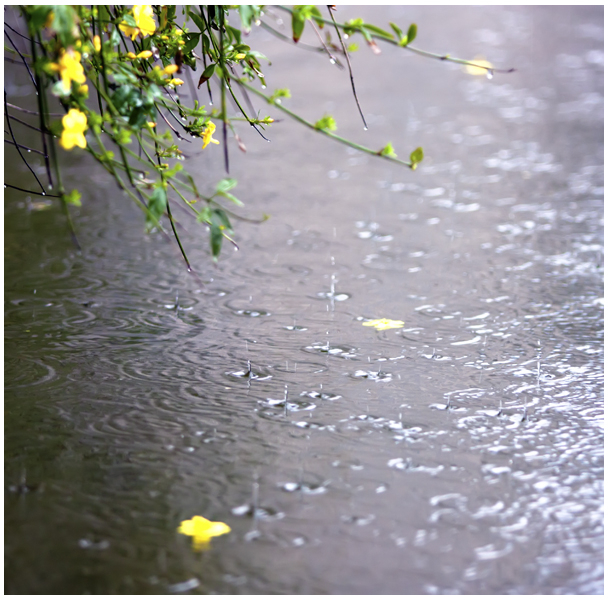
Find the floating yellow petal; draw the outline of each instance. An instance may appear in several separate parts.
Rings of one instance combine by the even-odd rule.
[[[76,109],[72,109],[62,118],[63,130],[59,144],[65,149],[69,150],[76,146],[82,148],[86,148],[86,139],[83,132],[87,129],[87,118],[85,114]]]
[[[404,326],[404,322],[400,320],[393,320],[384,318],[382,319],[369,320],[362,323],[365,326],[369,326],[374,327],[378,330],[383,330],[395,328],[401,328]]]
[[[212,537],[223,535],[230,532],[231,528],[223,522],[213,522],[201,516],[193,516],[193,519],[182,521],[177,530],[179,533],[193,537],[192,541],[193,549],[198,550],[206,549]]]
[[[489,73],[488,69],[493,69],[493,65],[489,62],[480,57],[476,57],[472,62],[480,66],[466,65],[465,68],[466,73],[473,75],[486,75]],[[485,68],[482,67],[489,67]]]
[[[120,30],[133,40],[140,34],[144,37],[151,35],[156,31],[156,24],[153,17],[154,15],[153,10],[151,5],[134,5],[132,12],[136,24],[135,28],[123,23],[119,25]]]
[[[220,142],[212,137],[215,131],[216,127],[215,123],[209,122],[207,126],[202,135],[203,141],[203,150],[211,143],[215,144],[219,144]]]

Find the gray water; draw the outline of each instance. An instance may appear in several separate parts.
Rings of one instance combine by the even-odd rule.
[[[350,150],[284,120],[270,129],[271,144],[243,128],[246,156],[231,147],[231,169],[247,217],[272,216],[264,225],[237,224],[238,253],[226,246],[217,268],[209,261],[207,235],[184,218],[183,240],[198,277],[188,274],[175,247],[161,236],[144,234],[141,213],[109,183],[105,174],[77,151],[66,157],[65,179],[83,188],[83,208],[73,212],[83,253],[74,250],[59,206],[5,189],[5,592],[18,594],[329,593],[603,594],[603,305],[603,7],[396,7],[339,9],[340,18],[362,15],[374,23],[419,24],[418,47],[467,58],[480,54],[497,66],[516,67],[518,72],[488,79],[387,46],[376,57],[364,45],[352,58],[359,95],[370,129],[363,132],[346,74],[322,56],[285,46],[261,30],[252,34],[252,44],[274,58],[266,73],[270,88],[291,87],[289,106],[313,120],[332,112],[342,134],[379,149],[390,140],[403,158],[420,144],[427,156],[415,173]],[[213,540],[208,550],[197,554],[176,527],[196,514],[229,524],[232,533]],[[221,149],[188,145],[203,189],[223,175]],[[13,66],[4,80],[13,101],[27,102],[28,80]],[[8,183],[29,182],[25,168],[7,146],[4,177]],[[379,318],[403,320],[403,328],[377,331],[362,322]],[[35,135],[22,131],[23,139],[35,145]]]

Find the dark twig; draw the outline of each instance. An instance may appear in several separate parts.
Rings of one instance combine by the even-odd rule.
[[[22,120],[11,115],[10,118],[11,120],[21,124],[33,130],[40,132],[42,132],[42,130],[41,129],[26,122]]]
[[[323,50],[325,51],[329,58],[331,63],[334,64],[341,69],[343,69],[342,65],[338,63],[336,58],[330,51],[330,50],[325,43],[322,36],[315,23],[313,19],[309,19],[313,29],[317,36],[319,40]],[[343,51],[345,49],[343,43]],[[345,50],[346,57],[347,55]]]
[[[49,152],[47,144],[47,136],[48,132],[46,122],[48,108],[46,105],[46,96],[42,88],[40,75],[37,70],[35,73],[35,85],[39,116],[42,142],[44,155],[45,165],[49,185],[52,189],[53,183],[49,158]],[[36,60],[36,47],[32,40],[31,46],[34,63]],[[73,230],[72,234],[75,238],[75,233]]]
[[[4,142],[9,144],[18,146],[30,152],[36,153],[41,155],[46,156],[44,152],[19,144],[15,144],[13,141],[4,139]]]
[[[44,187],[38,178],[36,174],[23,155],[14,135],[11,124],[11,118],[8,111],[6,96],[7,98],[6,91],[4,91],[4,98],[5,114],[7,123],[9,128],[9,132],[12,139],[15,145],[20,156],[40,186],[42,191],[42,195],[47,195]]]
[[[23,55],[18,49],[6,31],[4,33],[7,38],[12,46],[19,56],[21,60],[25,66],[31,79],[32,83],[36,86],[36,84],[33,73],[32,72],[29,65],[25,59]]]
[[[7,27],[17,35],[31,42],[37,43],[38,44],[42,46],[42,44],[36,40],[34,40],[24,35],[6,23],[4,23],[4,26]]]
[[[334,17],[331,6],[328,6],[329,13],[335,28],[338,38],[340,42],[346,59],[350,77],[353,93],[357,106],[359,112],[363,122],[366,130],[368,129],[359,101],[356,91],[355,87],[353,74],[349,56],[347,49]]]
[[[43,196],[49,198],[61,198],[61,196],[57,195],[50,194],[32,191],[16,186],[10,184],[4,183],[4,187],[13,189],[30,194],[34,195]]]

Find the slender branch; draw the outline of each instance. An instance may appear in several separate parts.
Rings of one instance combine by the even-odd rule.
[[[59,198],[62,196],[51,194],[49,194],[41,192],[37,192],[29,190],[17,186],[11,185],[13,184],[4,183],[4,187],[13,189],[30,194],[35,195],[43,196],[49,198]]]
[[[15,144],[13,141],[4,139],[4,142],[9,144],[18,146],[30,152],[36,153],[41,155],[46,156],[45,153],[36,149],[27,147],[27,146],[20,144]]]
[[[47,145],[47,136],[46,115],[47,117],[46,96],[42,87],[42,82],[38,70],[35,70],[35,85],[39,115],[42,142],[45,161],[45,166],[50,187],[53,187],[53,181],[49,159],[49,153]],[[36,62],[36,46],[32,40],[31,47],[34,60]]]
[[[7,123],[9,128],[9,132],[12,139],[15,145],[20,156],[36,180],[40,187],[42,191],[42,195],[47,195],[44,187],[38,178],[36,174],[23,155],[14,135],[11,124],[11,118],[8,112],[7,99],[6,101],[7,95],[5,90],[4,93],[4,98],[5,114]]]
[[[364,129],[368,130],[368,127],[363,114],[355,88],[354,80],[351,63],[348,52],[343,40],[332,12],[332,7],[328,5],[328,10],[335,28],[337,35],[342,47],[347,62],[352,88],[354,97],[361,117],[364,124]]]
[[[416,48],[409,44],[405,46],[400,46],[399,42],[397,41],[389,34],[385,36],[372,31],[368,31],[371,38],[375,38],[396,46],[404,48],[420,55],[439,60],[480,68],[492,73],[511,73],[516,71],[516,68],[500,69],[478,64],[474,62],[457,58],[450,57],[449,55],[441,55]],[[294,13],[292,9],[285,6],[277,5],[276,7],[281,9],[291,14]],[[355,29],[346,24],[338,24],[338,27],[344,31],[345,29],[352,30]],[[329,25],[333,25],[332,21],[318,17],[317,20]]]
[[[25,58],[22,53],[21,53],[13,42],[11,38],[6,31],[4,33],[7,38],[14,49],[17,53],[25,66],[27,70],[31,80],[34,86],[36,86],[36,81],[35,83],[34,77],[29,65],[25,59]]]
[[[282,105],[270,100],[270,97],[261,92],[254,87],[241,80],[241,85],[253,93],[264,99],[270,104],[288,115],[303,125],[317,132],[340,142],[345,145],[352,147],[365,153],[379,157],[398,164],[412,168],[413,164],[388,155],[383,155],[378,152],[337,135],[325,129],[319,129],[312,123],[308,121],[286,108]]]

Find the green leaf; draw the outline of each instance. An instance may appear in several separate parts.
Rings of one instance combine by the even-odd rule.
[[[166,192],[162,185],[157,185],[149,199],[148,206],[149,212],[146,216],[147,220],[149,226],[156,226],[160,218],[165,212],[167,205],[167,197]]]
[[[291,96],[290,90],[286,88],[282,88],[284,89],[279,89],[275,90],[268,100],[269,103],[274,103],[280,99],[281,98],[290,98]]]
[[[392,34],[376,26],[369,24],[364,24],[364,28],[371,32],[381,36],[384,37],[391,39],[393,37]]]
[[[326,115],[323,117],[314,124],[315,129],[322,130],[330,131],[334,131],[338,128],[335,119],[330,115]]]
[[[319,27],[322,30],[324,26],[323,17],[321,12],[316,6],[312,6],[309,11],[310,17],[308,18],[312,18],[316,23]]]
[[[81,194],[76,188],[69,193],[62,196],[63,200],[68,203],[77,206],[81,206],[81,200],[80,202]]]
[[[407,33],[407,37],[408,39],[407,44],[409,44],[413,42],[417,35],[417,25],[415,24],[411,24],[409,28]]]
[[[414,169],[412,170],[416,169],[418,163],[420,163],[424,158],[424,153],[422,148],[418,146],[410,155],[411,168]]]
[[[29,29],[32,34],[38,33],[44,26],[52,9],[51,5],[31,5],[29,6],[25,6],[24,9],[28,15],[27,20]]]
[[[223,238],[222,230],[221,230],[219,225],[212,223],[210,225],[210,242],[213,261],[217,263],[217,257],[220,255]]]
[[[184,46],[181,47],[182,52],[186,54],[192,51],[197,45],[199,41],[201,33],[189,33],[184,35],[185,39],[186,37]]]
[[[226,230],[232,233],[232,227],[229,219],[224,210],[218,208],[214,208],[211,212],[211,223],[217,225],[222,230]]]
[[[165,172],[164,177],[167,179],[174,177],[177,173],[183,170],[183,166],[182,164],[178,162],[171,168],[166,171]]]
[[[217,64],[213,63],[206,67],[201,76],[198,83],[198,87],[199,87],[213,76],[215,69],[216,65]]]
[[[74,34],[76,22],[76,13],[73,7],[69,5],[54,5],[53,7],[54,18],[51,27],[54,31],[56,31],[61,42],[64,47],[67,47],[73,43],[74,39]]]
[[[227,192],[233,188],[237,185],[237,180],[233,178],[225,178],[219,182],[216,186],[216,193]]]
[[[248,33],[251,29],[252,22],[256,17],[256,7],[252,5],[239,5],[238,9],[243,27]]]
[[[389,23],[389,24],[395,33],[396,34],[396,38],[399,42],[403,37],[404,35],[402,30],[395,24],[393,23]]]
[[[227,192],[218,192],[218,196],[219,195],[228,199],[234,203],[239,206],[244,206],[243,202],[242,202],[232,194],[231,194]]]
[[[193,21],[200,31],[201,32],[207,31],[206,30],[205,24],[204,22],[200,16],[193,12],[194,11],[189,10],[188,13],[189,16]]]
[[[386,156],[394,158],[398,157],[397,156],[391,143],[388,143],[384,148],[379,151],[380,156]]]
[[[292,26],[293,40],[296,44],[298,42],[304,30],[305,24],[305,20],[300,12],[296,10],[292,14]]]

